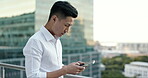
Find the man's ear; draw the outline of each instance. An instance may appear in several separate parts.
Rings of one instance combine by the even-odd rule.
[[[53,22],[57,21],[57,17],[58,16],[54,15],[51,17],[52,21],[55,21]]]

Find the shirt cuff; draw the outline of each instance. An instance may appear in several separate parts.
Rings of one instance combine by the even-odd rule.
[[[40,72],[39,75],[40,78],[47,78],[47,72]]]

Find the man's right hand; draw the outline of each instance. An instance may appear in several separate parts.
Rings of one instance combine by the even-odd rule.
[[[81,66],[78,65],[83,64],[83,62],[78,61],[80,62],[75,62],[65,66],[64,65],[62,69],[66,71],[66,74],[75,74],[73,75],[78,74],[83,71],[84,71],[85,67]]]

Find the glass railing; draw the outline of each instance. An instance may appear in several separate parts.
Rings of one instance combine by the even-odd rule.
[[[25,67],[23,66],[16,65],[4,63],[0,63],[0,78],[10,78],[14,77],[15,78],[26,78],[25,73]],[[93,77],[89,77],[77,75],[75,75],[68,74],[63,77],[65,78],[91,78]],[[9,71],[9,72],[8,73],[8,71]]]

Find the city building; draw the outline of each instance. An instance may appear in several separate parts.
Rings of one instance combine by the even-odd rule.
[[[10,17],[6,17],[0,18],[0,46],[4,46],[17,47],[23,47],[27,41],[30,36],[34,34],[34,23],[35,25],[34,19],[35,21],[34,17],[35,19],[34,15],[34,11],[33,13],[22,14],[22,15]]]
[[[16,16],[10,17],[1,17],[0,20],[0,52],[1,56],[0,59],[13,58],[23,57],[22,52],[23,47],[26,43],[30,36],[34,34],[35,30],[34,32],[34,23],[35,25],[34,18],[34,12],[30,13],[29,13]]]
[[[148,53],[148,43],[118,43],[117,48],[117,50],[125,50],[138,51],[141,53]]]
[[[128,77],[142,78],[148,78],[148,63],[146,62],[142,62],[134,61],[136,62],[132,62],[129,64],[125,64],[124,73],[125,76]]]

